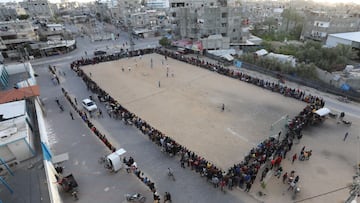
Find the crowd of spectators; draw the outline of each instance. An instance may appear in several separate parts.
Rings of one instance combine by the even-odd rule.
[[[185,168],[187,167],[203,176],[216,187],[220,187],[222,191],[226,186],[230,189],[237,187],[243,188],[248,192],[254,182],[261,167],[262,166],[269,171],[262,173],[262,176],[272,169],[277,169],[281,166],[281,161],[291,149],[294,139],[301,139],[301,133],[302,129],[311,124],[314,117],[314,110],[322,108],[325,104],[321,98],[308,94],[301,90],[288,87],[282,84],[267,81],[239,72],[223,67],[217,64],[209,63],[194,57],[185,57],[181,55],[161,49],[146,49],[115,55],[105,56],[82,59],[75,61],[71,64],[71,69],[75,71],[79,77],[81,77],[89,90],[98,95],[99,101],[103,102],[107,102],[107,108],[109,116],[117,119],[121,119],[126,124],[134,125],[136,127],[152,141],[159,146],[162,151],[172,156],[179,156],[181,167]],[[246,155],[241,163],[236,164],[227,170],[223,170],[204,158],[197,155],[189,149],[181,145],[174,140],[152,126],[144,120],[128,110],[106,92],[99,87],[79,66],[94,64],[106,61],[115,60],[125,57],[137,56],[151,53],[163,54],[166,60],[169,57],[212,71],[253,84],[290,97],[304,101],[309,104],[287,125],[288,131],[280,140],[280,132],[278,138],[270,138],[266,139],[253,149]]]

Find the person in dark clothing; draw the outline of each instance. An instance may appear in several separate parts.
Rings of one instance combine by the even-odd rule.
[[[171,203],[172,199],[171,201],[171,196],[169,192],[165,192],[164,199],[164,203]]]
[[[249,192],[252,186],[252,185],[249,181],[247,184],[246,182],[246,187],[245,192]]]

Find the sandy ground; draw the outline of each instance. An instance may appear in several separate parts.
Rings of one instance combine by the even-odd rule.
[[[299,186],[302,189],[295,200],[300,200],[326,193],[346,186],[352,182],[352,176],[355,175],[355,165],[358,161],[360,157],[359,151],[360,141],[358,138],[360,130],[359,122],[353,117],[345,116],[346,120],[351,120],[353,123],[351,127],[345,126],[337,123],[335,119],[328,118],[323,124],[316,127],[311,127],[303,131],[304,135],[303,138],[299,144],[295,144],[293,149],[282,163],[284,170],[288,172],[295,170],[297,175],[300,177]],[[263,191],[268,195],[263,198],[264,202],[292,202],[292,191],[287,191],[288,185],[282,183],[282,179],[276,179],[273,175],[269,175],[266,179],[267,183],[266,189],[261,189],[260,184],[256,184],[252,192]],[[349,189],[345,189],[304,201],[308,203],[329,202],[338,203],[344,202],[349,196]],[[303,145],[308,150],[313,149],[313,154],[310,160],[306,161],[296,161],[291,165],[291,159],[294,153],[299,154]],[[348,137],[344,142],[343,139],[346,132],[350,132]]]
[[[173,138],[179,143],[225,169],[242,160],[245,154],[255,145],[270,135],[269,129],[271,125],[284,115],[288,114],[290,118],[302,110],[305,104],[296,100],[282,96],[246,83],[233,79],[181,62],[172,59],[164,60],[163,56],[155,54],[103,63],[84,67],[86,73],[92,72],[92,78],[101,87],[128,109],[136,114],[167,135]],[[221,105],[225,103],[225,112],[221,110]],[[151,68],[151,58],[153,62],[153,68]]]

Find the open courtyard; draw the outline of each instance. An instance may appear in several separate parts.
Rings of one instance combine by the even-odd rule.
[[[304,108],[304,103],[237,80],[233,79],[172,59],[166,59],[157,53],[143,56],[82,67],[83,69],[103,89],[126,108],[184,146],[217,165],[223,169],[227,169],[234,164],[243,160],[244,156],[252,148],[270,135],[270,126],[284,115],[289,115],[291,119]],[[221,109],[224,103],[225,111]]]

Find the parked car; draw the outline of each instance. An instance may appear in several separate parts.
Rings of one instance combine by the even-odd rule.
[[[94,54],[95,56],[104,55],[108,52],[100,50],[99,50],[98,51],[94,51]]]
[[[82,105],[87,111],[91,112],[97,110],[97,106],[94,101],[93,101],[89,99],[86,99],[82,100]]]

